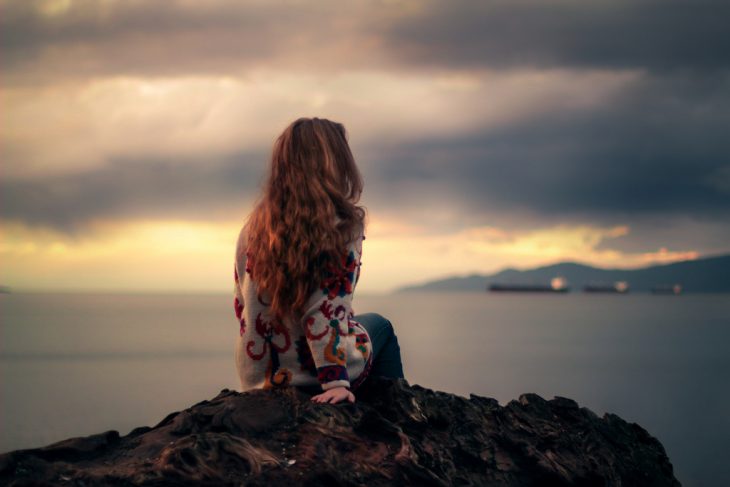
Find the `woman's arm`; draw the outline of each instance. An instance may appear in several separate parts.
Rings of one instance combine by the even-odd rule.
[[[246,240],[242,229],[237,240],[234,262],[234,308],[236,316],[239,322],[239,332],[242,336],[245,329],[245,321],[242,313],[244,308],[244,300],[241,288],[246,267]]]
[[[362,238],[361,236],[349,245],[338,262],[332,263],[320,288],[313,293],[303,314],[302,323],[317,371],[320,384],[325,392],[311,399],[320,402],[337,402],[342,399],[355,400],[349,390],[350,384],[347,368],[347,347],[345,341],[348,334],[348,317],[352,308],[351,304],[354,293],[360,261]]]

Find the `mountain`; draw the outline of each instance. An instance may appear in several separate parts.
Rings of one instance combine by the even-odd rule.
[[[703,292],[730,292],[730,254],[636,269],[603,269],[573,262],[565,262],[521,271],[516,269],[508,268],[491,275],[474,274],[463,277],[455,276],[400,288],[397,292],[424,291],[485,291],[487,286],[492,283],[509,284],[549,284],[552,278],[560,276],[566,279],[572,291],[581,291],[585,284],[612,284],[618,281],[627,281],[631,292],[649,292],[654,286],[680,284],[684,292],[694,293]]]

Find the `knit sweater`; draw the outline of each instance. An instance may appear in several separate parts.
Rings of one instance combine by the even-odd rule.
[[[246,252],[243,228],[238,238],[234,268],[234,301],[235,315],[239,322],[239,334],[235,348],[235,362],[243,390],[287,386],[320,386],[323,390],[343,386],[354,390],[365,380],[372,364],[372,348],[370,339],[364,327],[354,319],[352,304],[353,295],[360,273],[362,242],[365,238],[362,233],[344,249],[339,265],[331,265],[321,286],[311,294],[300,320],[290,320],[283,323],[274,319],[265,296],[260,301],[257,296],[257,284],[251,277],[251,264],[255,257]]]

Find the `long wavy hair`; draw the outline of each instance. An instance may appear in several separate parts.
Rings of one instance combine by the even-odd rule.
[[[248,259],[247,267],[258,288],[258,298],[269,305],[274,317],[283,322],[301,317],[306,303],[313,292],[319,288],[329,265],[340,262],[349,242],[364,229],[366,213],[364,207],[356,205],[362,192],[363,182],[347,141],[347,132],[342,124],[324,118],[298,118],[288,126],[275,142],[271,156],[270,173],[262,194],[243,229]]]

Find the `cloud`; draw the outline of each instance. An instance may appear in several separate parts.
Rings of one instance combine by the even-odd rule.
[[[686,2],[675,0],[625,0],[593,1],[567,0],[546,2],[542,0],[506,0],[486,2],[476,0],[457,3],[430,1],[413,16],[406,16],[389,25],[386,36],[400,62],[407,65],[464,68],[483,66],[508,68],[518,66],[547,67],[563,66],[611,69],[643,69],[658,71],[681,69],[704,70],[727,69],[730,65],[730,38],[727,34],[726,20],[730,15],[730,3],[715,1]]]
[[[31,90],[8,105],[15,121],[4,130],[5,174],[2,180],[3,217],[76,230],[88,220],[139,215],[198,215],[228,207],[254,193],[264,174],[272,140],[296,112],[310,106],[311,97],[320,100],[320,111],[345,122],[367,183],[363,201],[375,211],[433,219],[434,225],[447,224],[453,230],[486,224],[495,217],[506,227],[511,220],[532,224],[541,220],[598,221],[610,226],[640,215],[725,218],[730,209],[727,181],[730,147],[724,128],[730,125],[730,75],[656,77],[644,73],[549,71],[486,72],[465,77],[401,78],[375,73],[347,76],[321,84],[315,77],[268,74],[272,83],[206,79],[149,82],[130,78],[93,84],[65,93],[78,101],[75,106],[64,104],[62,90],[34,98]],[[286,103],[287,86],[306,87]]]
[[[77,85],[0,89],[5,113],[0,140],[5,151],[5,176],[18,177],[73,171],[102,165],[109,159],[213,157],[236,151],[269,150],[276,136],[293,118],[313,114],[344,122],[357,149],[366,149],[422,138],[450,136],[514,124],[541,113],[595,108],[640,76],[637,72],[539,71],[482,72],[469,74],[415,75],[404,76],[386,72],[341,73],[336,76],[261,70],[242,78],[203,76],[152,79],[121,77],[104,78]]]
[[[190,77],[155,79],[115,77],[101,79],[73,85],[61,84],[41,88],[31,87],[0,89],[6,115],[0,140],[6,152],[5,163],[5,177],[23,178],[90,169],[101,166],[114,159],[186,159],[197,157],[201,162],[235,152],[269,151],[277,132],[288,123],[291,112],[306,112],[311,106],[312,92],[296,82],[308,81],[283,75],[274,81],[257,77],[241,80],[228,77]]]
[[[434,1],[273,2],[221,0],[202,2],[180,0],[163,2],[72,0],[4,0],[0,20],[2,39],[4,84],[34,84],[63,79],[81,79],[91,76],[171,76],[195,74],[236,75],[261,67],[337,72],[366,69],[446,71],[456,69],[568,68],[714,71],[730,68],[730,42],[725,25],[730,13],[729,4],[717,1],[639,0],[564,1],[520,0],[442,2]]]
[[[2,2],[0,27],[3,37],[4,70],[5,84],[36,84],[67,79],[82,79],[93,76],[173,76],[195,74],[218,75],[240,74],[252,68],[285,64],[290,67],[311,68],[313,60],[320,66],[335,69],[345,66],[378,64],[379,49],[372,49],[370,44],[380,44],[366,33],[368,25],[377,25],[381,10],[371,10],[369,2],[302,2],[222,1],[192,2],[184,0],[171,0],[167,2],[71,0],[64,2],[37,0],[19,1],[7,0]],[[60,8],[47,8],[55,4],[62,4]]]
[[[381,157],[370,175],[379,193],[379,200],[395,207],[428,207],[457,204],[463,212],[472,213],[487,209],[507,212],[523,209],[543,217],[610,222],[638,215],[690,216],[726,219],[730,211],[730,195],[726,184],[713,182],[727,174],[730,163],[730,142],[724,135],[725,127],[730,126],[730,83],[726,74],[711,82],[691,77],[644,77],[608,97],[598,106],[583,110],[553,110],[535,115],[521,123],[454,137],[435,137],[401,145],[390,157]]]
[[[631,233],[624,237],[605,240],[596,245],[596,250],[605,250],[610,249],[621,253],[632,254],[651,253],[668,246],[672,249],[694,249],[700,252],[702,256],[723,254],[728,252],[727,242],[730,241],[730,227],[724,219],[714,219],[703,217],[691,217],[678,215],[670,218],[651,216],[634,216],[630,218],[631,224]]]
[[[74,234],[85,231],[90,223],[100,220],[138,218],[186,218],[199,221],[244,218],[258,194],[258,187],[264,174],[263,155],[238,153],[217,160],[205,159],[187,160],[184,164],[177,160],[116,160],[107,165],[86,171],[25,180],[1,180],[2,216],[5,220],[53,228],[58,231]]]

